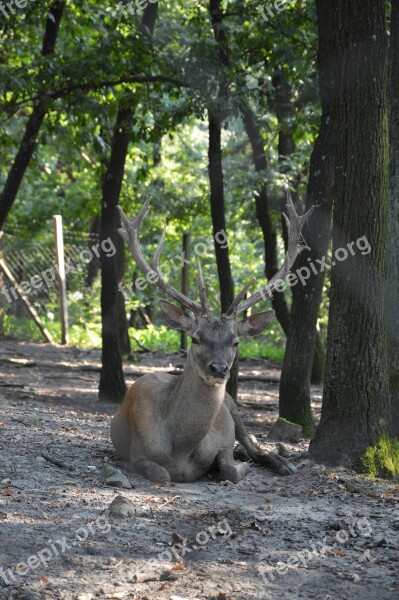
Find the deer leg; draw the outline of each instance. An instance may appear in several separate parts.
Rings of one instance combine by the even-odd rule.
[[[265,452],[258,444],[257,441],[252,441],[247,432],[241,416],[232,398],[226,394],[225,397],[225,403],[229,410],[233,419],[235,426],[235,437],[242,445],[252,460],[257,463],[269,467],[275,472],[281,475],[288,475],[296,473],[296,467],[290,463],[287,459],[279,455]]]
[[[147,479],[151,481],[166,481],[170,483],[171,479],[170,475],[166,469],[155,462],[149,459],[145,458],[138,458],[130,461],[134,471],[138,473]]]
[[[219,453],[216,458],[216,463],[220,471],[220,475],[223,480],[228,480],[234,483],[238,483],[250,470],[250,465],[247,463],[238,463],[234,462],[233,454],[232,449],[222,449]]]

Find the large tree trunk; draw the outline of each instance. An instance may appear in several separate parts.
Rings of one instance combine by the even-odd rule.
[[[124,302],[123,307],[118,296],[118,285],[123,269],[123,258],[119,254],[124,252],[122,240],[117,231],[119,224],[119,218],[116,207],[118,203],[121,190],[133,116],[132,101],[129,94],[125,94],[120,101],[111,146],[111,153],[103,183],[102,192],[102,207],[100,233],[100,241],[109,237],[111,238],[117,251],[113,257],[106,257],[104,252],[101,256],[101,274],[102,278],[101,291],[102,331],[102,363],[99,388],[99,400],[118,402],[122,400],[126,390],[123,372],[121,352],[122,348],[121,335],[127,335],[127,323]],[[143,14],[141,28],[144,34],[152,35],[155,24],[158,9],[158,5],[148,5]],[[125,349],[128,342],[125,338]]]
[[[15,200],[23,178],[37,144],[38,135],[47,110],[46,101],[40,99],[35,101],[32,112],[28,120],[22,140],[19,148],[9,172],[5,183],[3,189],[0,194],[0,228],[1,230]],[[55,0],[50,7],[42,43],[42,55],[46,56],[54,52],[58,34],[59,28],[65,5],[65,0]]]
[[[269,280],[273,277],[278,270],[277,234],[269,211],[266,180],[264,181],[259,191],[255,193],[256,215],[262,231],[264,243],[265,269],[265,276]],[[259,173],[264,175],[267,165],[267,160],[260,128],[252,109],[246,101],[240,102],[240,110],[246,132],[250,142],[252,149],[255,170]],[[283,292],[274,292],[272,299],[272,306],[276,313],[277,318],[285,334],[288,335],[289,325],[289,310]]]
[[[333,260],[336,264],[332,270],[325,385],[321,421],[310,447],[311,454],[319,461],[334,465],[345,464],[356,465],[368,447],[374,445],[384,433],[389,432],[390,408],[389,400],[385,327],[385,270],[388,194],[387,65],[388,52],[386,29],[385,0],[339,0],[333,3],[329,0],[317,0],[320,37],[328,40],[332,79],[335,83],[335,92],[332,101],[332,125],[334,129],[335,176],[334,183],[333,238]],[[356,245],[354,255],[348,251],[348,258],[343,261],[344,252],[334,253],[365,236],[372,249],[367,255],[362,255]]]
[[[399,320],[398,316],[399,298],[399,0],[391,0],[391,17],[390,54],[390,117],[389,121],[390,135],[390,174],[388,234],[387,289],[387,313],[388,359],[391,401],[392,407],[392,422],[395,435],[399,439]]]
[[[209,130],[209,145],[208,154],[209,162],[210,200],[215,252],[220,288],[220,300],[222,313],[228,309],[234,298],[234,285],[230,266],[229,251],[228,247],[222,248],[217,242],[215,237],[218,231],[224,230],[227,234],[225,215],[224,187],[223,174],[221,141],[223,105],[227,102],[228,93],[227,84],[221,76],[219,86],[218,102],[208,108]],[[223,16],[219,0],[210,0],[210,12],[215,40],[218,45],[218,59],[219,69],[228,66],[229,62],[227,48],[227,43],[223,23]],[[227,390],[236,400],[238,381],[238,359],[236,358],[232,367],[230,377],[227,386]]]

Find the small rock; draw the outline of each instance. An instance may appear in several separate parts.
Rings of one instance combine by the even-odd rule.
[[[110,505],[109,510],[111,515],[115,517],[124,518],[131,517],[129,516],[134,516],[135,512],[135,508],[133,503],[125,497],[118,495],[114,499]]]
[[[96,471],[97,467],[93,465],[89,465],[87,466],[86,467],[86,472],[92,472]]]
[[[44,463],[47,461],[41,456],[37,456],[36,458],[36,462],[39,463]]]
[[[268,439],[283,442],[299,443],[302,436],[302,428],[301,426],[287,421],[279,417],[273,426],[273,427],[269,434]]]
[[[110,465],[104,465],[100,473],[103,478],[106,479],[114,475],[121,474],[120,470]]]
[[[107,484],[114,487],[118,487],[127,489],[131,489],[132,487],[127,477],[118,469],[109,465],[105,465],[101,471],[101,474]]]
[[[290,453],[286,447],[282,442],[278,442],[276,445],[278,452],[280,455],[286,458],[288,458],[290,457]]]
[[[77,600],[90,600],[92,599],[94,594],[90,593],[82,593],[77,596]]]
[[[11,482],[12,480],[8,478],[1,480],[0,484],[1,483],[3,485],[7,485],[11,484]]]
[[[132,486],[127,478],[124,474],[120,473],[121,474],[116,474],[106,479],[106,483],[111,486],[116,487],[118,487],[126,489],[130,489],[133,487]]]

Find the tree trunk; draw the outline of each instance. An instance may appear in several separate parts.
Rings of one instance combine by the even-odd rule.
[[[267,183],[263,181],[260,191],[255,193],[256,215],[262,231],[264,243],[265,269],[265,276],[269,280],[273,277],[278,270],[277,235],[274,225],[269,212],[267,189]],[[267,160],[260,128],[252,109],[246,101],[240,102],[240,110],[246,132],[252,147],[253,157],[256,172],[264,176],[267,165]],[[276,313],[277,318],[285,334],[288,335],[289,325],[289,310],[283,292],[274,292],[272,299],[272,306]]]
[[[209,130],[209,147],[208,154],[209,160],[210,200],[215,252],[220,288],[220,300],[222,313],[228,309],[234,298],[234,285],[230,266],[229,249],[221,247],[217,242],[215,237],[218,232],[223,230],[227,233],[225,217],[224,187],[222,161],[221,138],[223,109],[228,97],[227,83],[220,77],[218,100],[215,105],[208,108]],[[219,69],[228,66],[229,62],[225,32],[223,26],[223,16],[219,0],[210,0],[210,12],[215,40],[218,45],[218,61]],[[235,400],[237,396],[238,382],[238,358],[236,358],[231,369],[230,378],[227,385],[227,390]]]
[[[5,183],[3,189],[0,194],[0,229],[2,229],[13,204],[15,200],[23,178],[37,144],[38,135],[47,110],[46,101],[41,99],[35,101],[32,112],[28,120],[22,140],[19,148],[9,172]],[[58,34],[59,28],[65,5],[65,0],[55,0],[50,7],[45,29],[42,45],[42,55],[46,56],[54,52]]]
[[[389,431],[390,412],[385,327],[385,288],[388,192],[387,69],[388,54],[384,0],[339,0],[333,4],[330,0],[317,0],[320,37],[328,40],[331,75],[335,88],[332,100],[332,125],[334,129],[334,153],[335,161],[333,227],[333,260],[336,264],[332,269],[325,384],[321,421],[310,447],[311,454],[319,461],[334,465],[346,464],[358,466],[365,451]],[[370,252],[363,256],[356,244],[353,256],[348,245],[360,239],[366,240],[370,245]]]
[[[99,400],[118,402],[122,400],[126,390],[122,366],[121,350],[119,332],[118,305],[118,264],[117,253],[113,256],[107,256],[102,252],[101,257],[101,299],[102,321],[102,363],[99,390]],[[120,103],[111,144],[111,154],[103,182],[102,191],[100,237],[100,242],[110,237],[118,253],[121,252],[120,237],[117,231],[119,224],[119,218],[116,207],[118,203],[122,184],[129,140],[129,134],[132,122],[132,114],[130,108]]]
[[[389,120],[390,136],[390,179],[388,219],[387,298],[387,314],[388,360],[391,402],[392,406],[392,422],[395,435],[399,439],[399,320],[398,316],[399,298],[399,0],[391,0],[390,67],[390,116]]]
[[[293,127],[292,123],[295,118],[295,109],[292,101],[293,91],[282,71],[277,71],[273,78],[273,85],[275,89],[274,96],[274,105],[279,127],[278,156],[279,154],[280,169],[282,173],[289,173],[287,159],[296,151],[296,146],[293,134]],[[315,331],[314,355],[308,359],[313,361],[311,373],[311,383],[316,383],[320,384],[323,380],[324,373],[325,353],[318,331]],[[281,218],[285,247],[287,249],[288,235],[285,220],[282,213]],[[297,183],[292,177],[289,180],[290,186],[294,186],[293,199],[295,204],[298,202]],[[285,209],[285,193],[281,198],[281,214]],[[323,192],[318,195],[317,202],[327,201]],[[315,160],[318,168],[323,168],[323,164],[320,158]],[[299,293],[299,301],[307,301]],[[289,336],[288,328],[285,335]],[[320,306],[321,295],[318,301]],[[322,276],[321,286],[324,279]]]
[[[121,329],[123,335],[127,335],[127,323],[124,302],[122,308],[118,294],[118,281],[121,277],[123,258],[119,254],[124,252],[122,240],[117,231],[120,222],[116,207],[118,203],[124,174],[125,163],[128,150],[129,138],[133,117],[132,100],[129,94],[125,94],[120,101],[111,146],[111,153],[102,188],[102,207],[100,233],[100,241],[110,237],[117,251],[113,257],[107,257],[101,254],[101,274],[102,278],[101,291],[102,331],[102,363],[99,390],[99,400],[118,402],[122,400],[126,390],[122,366],[121,347]],[[150,5],[144,10],[141,26],[142,32],[146,35],[152,35],[157,15],[158,5]],[[121,325],[123,317],[125,322]]]
[[[303,287],[300,282],[292,288],[293,298],[291,309],[290,331],[288,336],[280,384],[280,396],[279,413],[281,417],[303,426],[305,435],[310,438],[314,432],[314,423],[311,409],[310,390],[312,367],[314,362],[316,339],[316,328],[323,288],[324,273],[313,274],[308,261],[309,257],[316,266],[316,260],[326,256],[328,247],[332,198],[332,186],[333,168],[331,149],[331,125],[329,107],[324,103],[319,135],[312,152],[306,205],[306,209],[313,205],[318,206],[303,229],[304,237],[311,251],[301,253],[292,270],[294,272],[298,269],[308,269],[310,275]],[[320,83],[326,77],[320,64]]]

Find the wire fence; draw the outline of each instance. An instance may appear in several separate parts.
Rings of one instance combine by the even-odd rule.
[[[3,285],[1,300],[6,314],[19,319],[26,317],[26,305],[15,290],[16,283],[26,302],[32,306],[40,319],[57,322],[59,305],[56,254],[54,232],[50,221],[46,228],[31,239],[27,238],[26,230],[22,230],[17,227],[5,229],[1,239],[2,260],[15,281],[11,281],[7,278]],[[75,321],[83,319],[83,309],[93,301],[93,285],[97,278],[100,267],[100,259],[92,250],[100,242],[97,234],[64,229],[63,233],[68,301],[77,302],[81,309],[71,315],[70,323],[73,327]],[[8,333],[13,334],[12,328]]]

